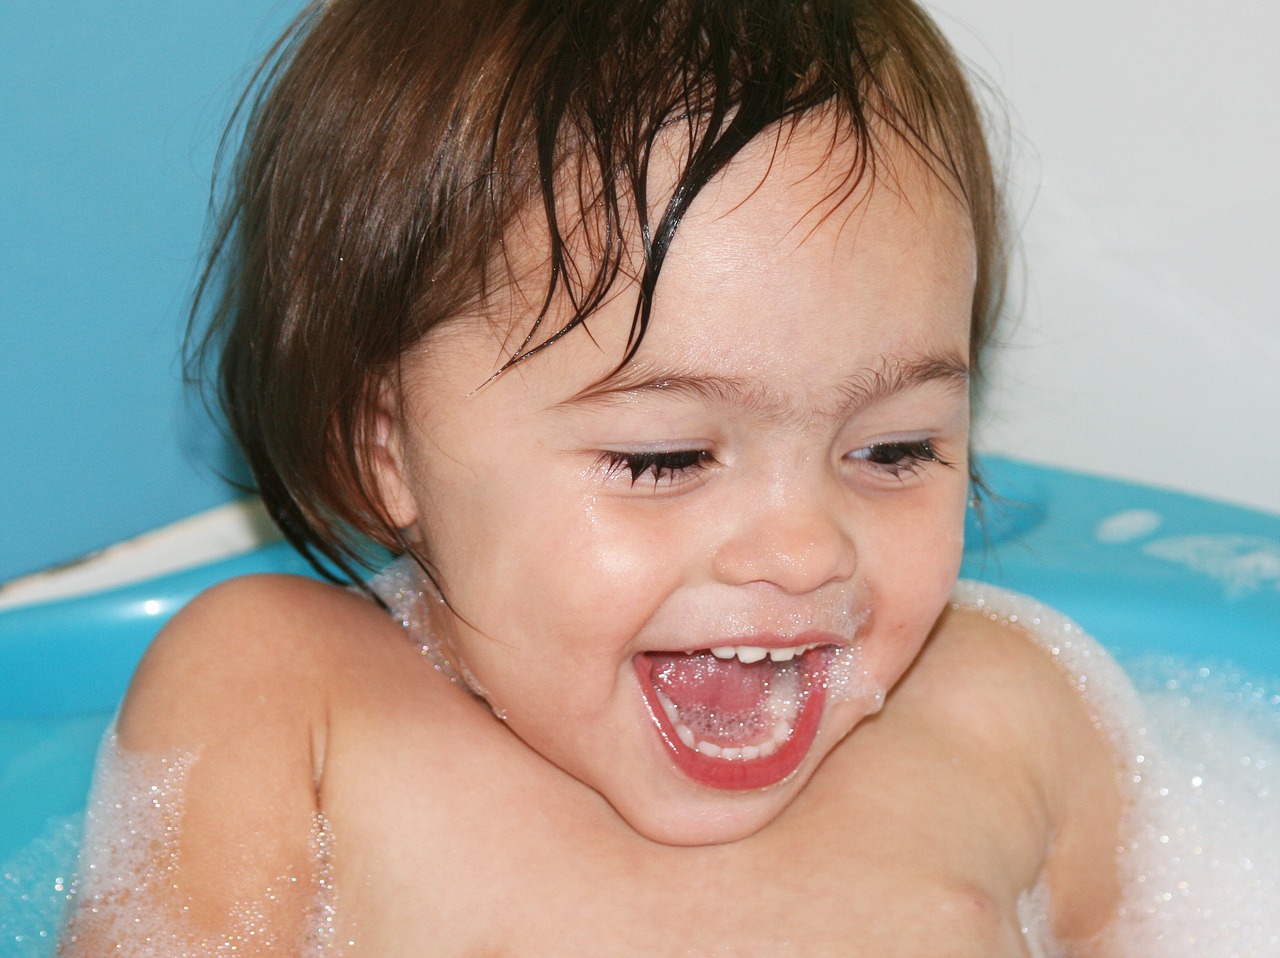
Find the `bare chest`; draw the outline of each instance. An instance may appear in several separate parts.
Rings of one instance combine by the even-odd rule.
[[[851,788],[840,802],[827,795],[811,796],[755,837],[729,845],[694,849],[658,845],[601,824],[600,809],[550,808],[526,793],[523,804],[493,803],[484,794],[452,809],[451,829],[417,832],[410,826],[393,839],[360,841],[366,853],[339,876],[339,888],[363,954],[383,956],[652,956],[816,956],[1023,955],[1016,913],[1017,890],[1031,862],[1016,852],[1030,841],[1016,815],[991,813],[989,788],[981,812],[969,802],[965,788],[952,788],[945,802],[940,789],[920,785],[890,793],[870,782],[866,791]]]
[[[918,669],[876,720],[862,725],[832,752],[794,800],[762,830],[737,842],[703,847],[674,847],[647,840],[628,827],[600,795],[556,769],[509,736],[467,726],[445,737],[436,723],[416,721],[414,698],[381,721],[360,710],[360,734],[334,740],[332,789],[325,797],[336,835],[335,873],[340,921],[360,943],[354,954],[393,958],[580,955],[604,958],[659,955],[738,958],[852,956],[998,956],[1027,954],[1016,911],[1019,894],[1032,887],[1044,866],[1053,832],[1045,807],[1043,783],[1008,729],[1018,727],[1027,710],[972,691],[949,705],[946,689],[966,686],[949,660],[936,684]]]
[[[634,862],[610,869],[576,858],[577,868],[541,867],[534,861],[513,861],[508,875],[493,874],[482,895],[452,893],[447,886],[450,868],[416,886],[382,889],[379,903],[366,903],[357,936],[361,954],[420,956],[650,956],[654,954],[700,956],[884,956],[954,955],[995,956],[1023,954],[1013,902],[997,900],[989,890],[928,868],[855,860],[836,862],[811,859],[798,868],[770,871],[745,868],[720,872],[638,867]]]

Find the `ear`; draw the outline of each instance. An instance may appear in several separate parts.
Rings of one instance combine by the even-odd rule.
[[[399,529],[414,524],[420,516],[417,503],[412,493],[412,484],[405,444],[400,425],[402,418],[399,414],[400,403],[396,402],[391,390],[384,388],[370,426],[373,433],[369,461],[376,492],[387,519]]]

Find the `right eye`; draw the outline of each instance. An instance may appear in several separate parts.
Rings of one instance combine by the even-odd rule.
[[[918,474],[926,464],[935,463],[946,466],[952,465],[940,457],[929,439],[878,442],[850,454],[849,459],[863,463],[867,467],[885,476],[900,480]]]
[[[651,475],[655,488],[661,484],[672,485],[716,463],[714,457],[708,450],[692,449],[636,452],[604,451],[599,460],[605,471],[606,479],[629,473],[632,487],[643,477]]]

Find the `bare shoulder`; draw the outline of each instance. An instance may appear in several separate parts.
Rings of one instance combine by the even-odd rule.
[[[218,795],[230,782],[243,793],[259,780],[274,802],[290,794],[314,811],[337,729],[364,708],[363,703],[394,697],[410,647],[400,627],[369,597],[329,583],[287,575],[259,575],[228,580],[199,595],[172,619],[149,647],[134,676],[116,724],[121,748],[136,752],[199,752],[196,782],[206,794]]]
[[[131,683],[118,723],[121,744],[136,750],[183,748],[215,738],[274,738],[289,731],[322,735],[326,693],[333,675],[366,633],[387,628],[386,616],[370,601],[346,589],[308,579],[282,575],[258,575],[226,581],[199,595],[172,619],[151,644]]]
[[[166,795],[160,815],[110,822],[104,828],[128,828],[128,836],[90,833],[86,854],[118,870],[109,848],[124,839],[137,848],[126,875],[112,878],[149,891],[145,897],[155,906],[149,919],[116,920],[110,895],[102,900],[88,887],[73,924],[75,939],[62,953],[85,956],[129,944],[133,935],[233,944],[246,955],[259,953],[232,938],[236,909],[253,908],[279,942],[301,934],[312,902],[317,865],[315,838],[321,822],[318,797],[332,712],[332,692],[361,649],[396,628],[372,601],[341,588],[289,576],[259,576],[229,581],[197,597],[162,630],[140,664],[117,719],[116,774],[99,778],[97,798],[118,809],[136,808],[140,796]]]
[[[943,614],[921,662],[934,701],[960,709],[970,732],[982,732],[986,723],[993,723],[986,730],[1005,741],[1011,740],[1006,720],[1017,716],[1028,737],[1043,744],[1043,730],[1060,727],[1064,719],[1086,714],[1079,694],[1068,675],[1039,639],[1020,625],[996,619],[973,609],[952,607]],[[941,680],[945,688],[934,685]]]
[[[922,664],[919,693],[928,694],[951,728],[988,753],[1000,756],[1005,768],[1026,776],[1043,813],[1048,847],[1043,869],[1051,890],[1055,932],[1064,939],[1086,939],[1101,929],[1112,916],[1119,892],[1116,855],[1123,804],[1119,758],[1066,669],[1035,635],[1022,626],[998,620],[972,610],[956,608],[945,613]]]

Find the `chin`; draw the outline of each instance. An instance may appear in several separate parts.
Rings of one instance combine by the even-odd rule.
[[[649,804],[642,808],[615,807],[619,814],[636,833],[651,841],[672,846],[703,846],[733,843],[750,837],[772,823],[788,806],[803,785],[798,782],[773,787],[763,794],[710,795],[691,800]]]

